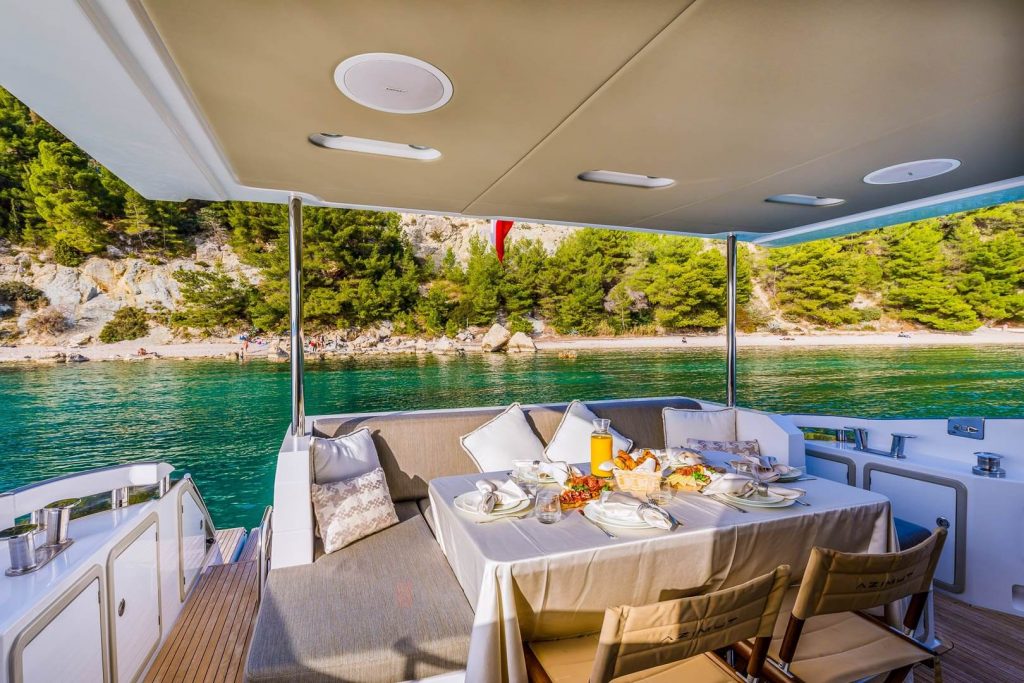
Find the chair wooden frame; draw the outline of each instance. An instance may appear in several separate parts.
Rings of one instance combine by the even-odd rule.
[[[760,617],[760,626],[754,624],[755,635],[753,652],[747,655],[746,678],[715,651],[723,648],[732,648],[733,643],[714,644],[709,650],[688,656],[705,656],[719,668],[739,683],[759,680],[766,669],[767,657],[772,635],[762,635],[767,627],[768,632],[776,620],[782,596],[788,584],[790,573],[789,567],[784,565],[741,586],[681,600],[693,600],[731,593],[737,590],[750,590],[746,587],[770,578],[769,591],[765,596],[766,602]],[[553,683],[540,660],[527,643],[524,648],[528,680],[532,683]],[[605,617],[605,627],[602,633],[602,647],[608,647],[603,643],[619,641],[604,641],[605,635],[610,627],[613,631],[619,623],[619,610],[624,609],[647,609],[643,608],[616,608],[608,610]],[[602,668],[597,663],[602,660],[600,656],[601,647],[595,657],[594,672],[602,670],[602,674],[591,673],[602,679],[597,683],[603,683],[612,672]],[[627,667],[626,671],[619,670],[615,677],[641,672],[636,669],[631,670]]]
[[[936,652],[910,636],[917,628],[922,617],[931,591],[932,577],[947,534],[946,529],[938,528],[933,531],[931,538],[935,539],[925,577],[917,580],[919,588],[924,587],[928,589],[914,591],[906,595],[898,595],[878,605],[872,605],[867,608],[880,607],[892,601],[911,597],[902,624],[903,630],[898,629],[876,617],[861,610],[850,610],[856,615],[919,649],[922,654],[922,661],[939,656]],[[806,620],[791,613],[779,651],[778,660],[770,659],[771,666],[765,667],[764,672],[767,678],[774,683],[789,683],[802,680],[790,670]],[[890,671],[884,683],[901,683],[916,664],[911,664]],[[815,558],[815,554],[821,552],[830,552],[815,548],[812,552],[812,563]],[[893,555],[907,555],[914,550],[910,550]],[[832,613],[824,610],[821,614]],[[755,642],[754,651],[759,646]]]

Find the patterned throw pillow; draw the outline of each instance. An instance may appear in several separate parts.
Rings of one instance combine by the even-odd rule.
[[[331,553],[369,535],[398,523],[398,518],[387,485],[383,469],[378,467],[372,471],[354,478],[322,485],[312,483],[312,498],[315,515],[326,553]]]
[[[758,441],[719,441],[696,439],[687,439],[687,447],[700,451],[715,451],[744,456],[760,456],[760,450]]]

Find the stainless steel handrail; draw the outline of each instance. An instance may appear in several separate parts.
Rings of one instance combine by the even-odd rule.
[[[270,556],[273,530],[272,527],[272,516],[273,506],[267,506],[264,512],[259,526],[258,553],[258,595],[261,597],[266,584],[267,575]]]

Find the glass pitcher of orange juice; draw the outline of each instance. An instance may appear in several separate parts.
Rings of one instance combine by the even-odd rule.
[[[596,419],[592,422],[595,428],[591,435],[590,443],[591,455],[591,474],[598,477],[610,477],[612,473],[599,468],[602,464],[613,459],[613,440],[609,431],[610,419]]]

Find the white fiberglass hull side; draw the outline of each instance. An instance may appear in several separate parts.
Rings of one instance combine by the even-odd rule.
[[[199,577],[215,532],[203,500],[191,479],[187,477],[169,486],[166,479],[157,498],[72,519],[68,528],[72,544],[42,568],[19,576],[4,576],[11,563],[6,541],[0,543],[0,683],[20,680],[29,683],[63,680],[129,681],[140,680],[180,614],[186,598]],[[157,485],[174,469],[165,463],[148,463],[108,468],[72,475],[0,495],[0,528],[55,500],[93,495],[126,487]]]
[[[859,426],[868,430],[868,447],[888,452],[893,432],[915,435],[907,443],[905,460],[859,450],[852,443],[806,440],[808,472],[883,493],[892,499],[894,515],[930,529],[939,524],[948,525],[950,535],[936,574],[936,585],[964,602],[1017,615],[1024,615],[1024,557],[1019,550],[1021,546],[1019,523],[1024,515],[1024,419],[986,419],[983,441],[947,434],[947,420],[928,419],[873,420],[834,416],[792,415],[797,426],[830,429]],[[1005,478],[990,478],[972,474],[972,466],[976,464],[975,451],[993,452],[1004,456]]]

